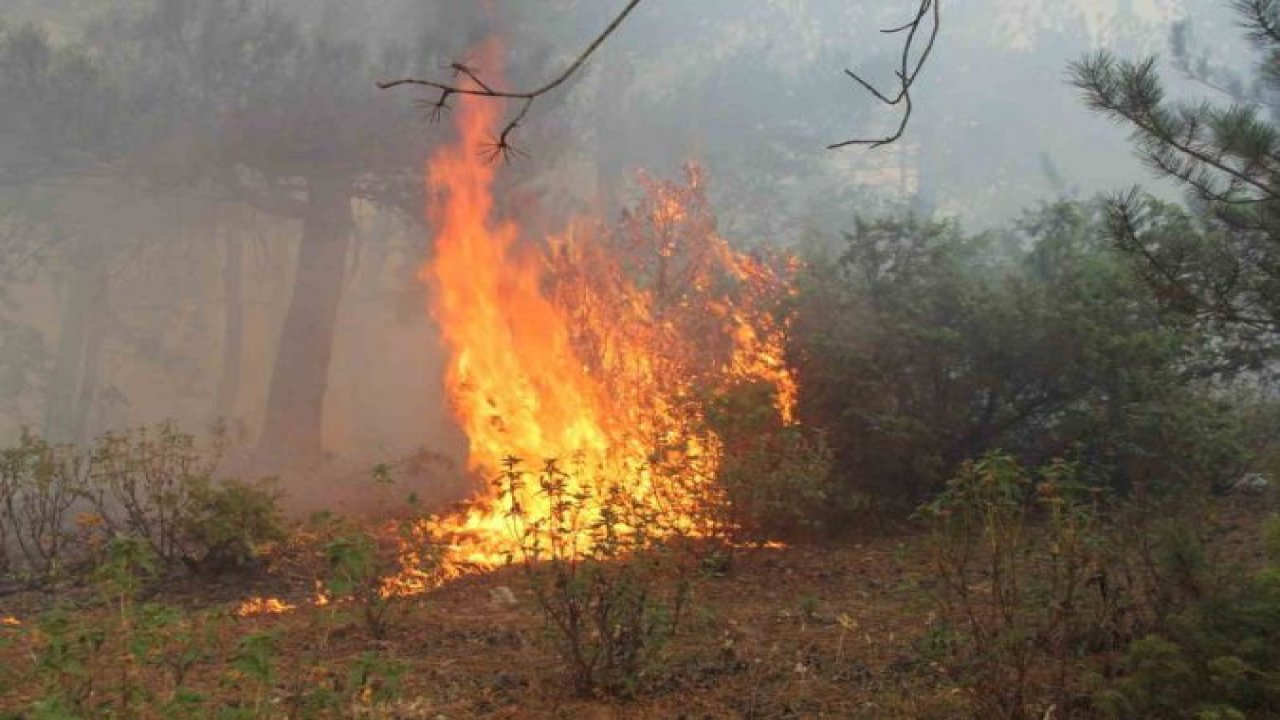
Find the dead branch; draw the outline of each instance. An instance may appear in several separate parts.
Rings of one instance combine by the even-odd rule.
[[[472,68],[458,61],[449,65],[455,79],[450,82],[413,78],[377,82],[379,89],[387,89],[405,85],[421,86],[438,90],[439,94],[434,101],[424,100],[419,104],[426,108],[432,121],[438,121],[450,108],[449,101],[455,95],[466,95],[522,101],[518,109],[496,137],[481,150],[488,159],[509,161],[513,156],[526,155],[510,143],[511,133],[521,125],[535,100],[559,87],[582,68],[587,61],[622,24],[642,0],[628,0],[625,6],[565,70],[544,84],[532,90],[502,90],[490,85]],[[886,34],[906,34],[897,75],[899,88],[893,96],[883,92],[847,68],[845,73],[884,104],[894,106],[904,104],[905,109],[896,131],[889,136],[872,139],[853,139],[829,145],[827,149],[837,149],[853,145],[865,145],[875,148],[890,144],[901,138],[905,131],[913,109],[910,91],[931,53],[940,29],[940,0],[919,0],[919,6],[913,18],[904,25],[881,30]],[[925,44],[922,51],[913,59],[917,44],[923,36]],[[470,84],[459,83],[458,78],[466,79]]]
[[[853,145],[866,145],[874,149],[894,142],[901,138],[905,131],[913,110],[911,90],[934,47],[940,28],[940,5],[943,0],[921,0],[913,19],[901,26],[882,30],[885,34],[907,33],[901,53],[899,67],[895,74],[898,80],[897,92],[892,97],[883,92],[851,70],[845,69],[845,73],[882,103],[889,106],[904,105],[904,111],[896,131],[885,137],[874,139],[857,138],[829,145],[827,149],[837,149]],[[921,35],[920,30],[927,25],[928,29],[923,49],[916,58],[912,59],[913,52]]]
[[[539,97],[559,87],[579,70],[589,58],[624,21],[642,0],[629,0],[625,7],[609,24],[563,72],[538,88],[527,91],[510,91],[498,90],[485,83],[475,71],[461,63],[453,63],[452,67],[455,77],[462,76],[470,80],[475,86],[467,87],[459,84],[409,78],[377,83],[380,90],[405,85],[418,85],[437,89],[441,92],[435,103],[431,104],[433,118],[438,119],[441,113],[448,110],[447,102],[455,94],[522,100],[520,108],[484,152],[489,158],[509,160],[512,155],[522,153],[510,144],[510,135],[523,121],[534,101]]]

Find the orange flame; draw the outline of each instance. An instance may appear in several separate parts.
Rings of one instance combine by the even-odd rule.
[[[796,393],[794,377],[782,358],[786,326],[771,314],[794,268],[738,254],[716,232],[697,169],[690,168],[685,186],[641,178],[646,198],[615,232],[606,233],[581,222],[541,245],[526,241],[515,222],[497,218],[492,189],[497,169],[475,151],[492,140],[502,108],[489,98],[462,97],[456,110],[457,143],[434,154],[426,171],[430,212],[436,231],[434,256],[421,268],[420,277],[431,289],[431,309],[449,356],[446,381],[456,418],[469,441],[469,468],[480,476],[495,477],[511,456],[536,463],[551,459],[573,462],[569,492],[600,501],[621,485],[630,502],[667,515],[668,525],[694,535],[705,531],[722,444],[706,422],[705,390],[743,383],[769,384],[780,421],[791,422]],[[449,572],[492,567],[517,554],[518,544],[494,488],[477,495],[466,514],[440,519],[433,529],[454,543],[444,560]],[[548,518],[552,512],[549,500],[533,486],[505,498],[529,518]],[[479,53],[486,77],[494,77],[502,49],[491,41]]]
[[[296,606],[274,597],[255,597],[243,600],[234,612],[237,617],[247,617],[270,614],[281,614],[296,609]]]

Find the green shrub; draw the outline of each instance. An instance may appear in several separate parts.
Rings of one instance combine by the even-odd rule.
[[[166,422],[155,426],[119,433],[105,433],[89,453],[92,481],[88,497],[113,534],[133,534],[146,540],[160,559],[170,564],[203,554],[201,549],[192,547],[192,526],[197,510],[197,494],[211,490],[213,474],[221,457],[222,435],[216,431],[209,448],[198,447],[194,436],[180,431],[174,423]]]
[[[537,473],[525,472],[516,458],[509,458],[499,482],[500,496],[520,552],[515,558],[526,574],[560,656],[569,669],[575,691],[582,696],[599,692],[626,697],[640,691],[658,670],[665,645],[678,629],[690,598],[691,585],[687,568],[697,565],[684,556],[679,537],[668,537],[658,530],[664,521],[642,506],[630,502],[620,487],[598,496],[577,481],[554,460],[548,460]],[[520,503],[530,485],[550,512],[544,517],[529,515]]]
[[[263,545],[284,540],[287,535],[274,479],[269,479],[251,483],[234,479],[221,482],[201,478],[193,481],[190,497],[191,510],[180,532],[183,536],[184,560],[195,567],[213,570],[244,566],[254,559]]]
[[[149,543],[138,537],[121,536],[111,539],[103,549],[103,560],[95,574],[97,603],[109,609],[105,615],[66,606],[58,606],[38,618],[31,641],[34,670],[43,687],[43,695],[30,709],[35,717],[150,717],[156,710],[169,717],[197,717],[203,698],[187,687],[191,668],[210,659],[208,633],[197,633],[197,622],[175,607],[140,601],[142,591],[161,569]]]
[[[327,511],[314,513],[304,527],[304,534],[310,536],[310,542],[323,550],[323,570],[315,579],[318,590],[328,599],[344,599],[347,603],[328,603],[326,607],[332,618],[344,613],[346,608],[354,608],[369,635],[376,640],[386,640],[393,625],[409,606],[396,600],[423,592],[441,583],[441,546],[434,540],[430,519],[419,514],[416,500],[409,503],[411,512],[403,518],[374,531],[349,518],[334,515]]]
[[[1098,706],[1109,718],[1160,718],[1195,720],[1202,718],[1271,717],[1280,711],[1280,569],[1271,567],[1232,582],[1206,582],[1197,588],[1197,598],[1170,618],[1162,634],[1145,637],[1128,645],[1115,680],[1099,683]],[[1167,562],[1194,569],[1200,551],[1174,534]]]
[[[89,462],[71,447],[53,445],[24,429],[17,446],[0,451],[0,571],[19,570],[27,574],[44,575],[56,573],[67,560],[74,540],[68,515],[86,493],[89,483]],[[9,542],[17,552],[14,559],[6,549]]]
[[[975,716],[995,718],[1040,718],[1050,704],[1065,709],[1071,704],[1070,664],[1105,617],[1097,612],[1098,597],[1087,590],[1095,573],[1100,530],[1095,495],[1079,483],[1077,467],[1063,462],[1051,463],[1033,476],[1008,455],[993,453],[965,464],[936,499],[920,508],[919,515],[930,524],[931,554],[942,585],[938,594],[943,622],[963,639],[954,656],[954,668],[966,684]]]
[[[193,435],[180,432],[172,423],[104,436],[89,450],[53,445],[29,432],[23,432],[18,445],[0,452],[0,573],[19,571],[38,578],[100,561],[105,542],[112,538],[139,537],[167,568],[182,562],[193,569],[222,570],[243,566],[255,557],[261,546],[284,538],[284,526],[274,482],[267,479],[252,483],[214,478],[223,442],[221,433],[216,430],[208,447],[199,447]]]
[[[964,461],[999,448],[1031,467],[1060,457],[1079,461],[1090,482],[1122,494],[1160,493],[1215,484],[1239,471],[1247,454],[1236,406],[1214,384],[1195,381],[1241,370],[1239,359],[1215,356],[1215,340],[1186,319],[1168,317],[1129,263],[1104,236],[1107,219],[1100,203],[1060,202],[1030,212],[1005,230],[968,234],[953,222],[907,217],[857,221],[835,252],[814,250],[800,277],[789,354],[798,373],[801,418],[825,430],[845,496],[869,495],[880,507],[909,511],[939,491]]]
[[[333,539],[325,548],[328,572],[324,582],[325,589],[335,597],[352,599],[359,608],[366,628],[375,640],[385,639],[389,629],[390,612],[392,608],[391,599],[384,591],[384,577],[395,573],[396,569],[394,562],[384,558],[376,541],[366,533],[357,533]]]
[[[252,690],[251,697],[243,699],[230,715],[234,717],[256,718],[268,716],[268,708],[278,672],[278,635],[272,632],[258,632],[247,635],[240,639],[231,664],[237,676],[229,681],[238,685],[240,680],[247,680]]]
[[[723,451],[717,479],[726,496],[729,524],[751,536],[772,538],[823,529],[823,521],[833,516],[832,504],[850,505],[847,498],[839,504],[832,476],[833,454],[821,435],[795,424],[783,424],[774,405],[775,397],[771,386],[761,383],[739,387],[710,403],[709,423],[723,442]]]

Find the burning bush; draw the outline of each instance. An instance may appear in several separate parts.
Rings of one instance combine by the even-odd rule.
[[[677,630],[689,598],[689,561],[678,540],[682,528],[664,526],[665,518],[643,503],[636,503],[624,487],[629,478],[618,477],[601,498],[588,489],[576,490],[575,468],[567,469],[555,461],[547,461],[538,472],[526,472],[516,458],[508,458],[498,486],[518,555],[560,653],[570,670],[576,692],[584,695],[599,691],[622,695],[634,694],[655,668],[666,640]],[[549,515],[530,515],[519,501],[532,492],[546,500]]]
[[[642,197],[612,233],[584,221],[544,243],[522,240],[517,224],[496,220],[491,189],[496,170],[471,152],[495,123],[496,106],[463,97],[457,111],[458,143],[437,153],[427,174],[437,235],[434,256],[420,274],[432,289],[431,309],[450,355],[446,380],[457,418],[470,443],[468,466],[480,477],[496,477],[508,456],[575,463],[562,494],[580,504],[586,527],[608,524],[606,501],[622,503],[653,518],[652,531],[710,536],[726,531],[725,494],[717,481],[726,448],[708,418],[708,401],[744,384],[766,383],[779,424],[791,424],[796,382],[784,362],[785,321],[778,313],[796,266],[784,258],[754,257],[736,251],[717,233],[700,170],[690,166],[684,183],[660,182],[641,175]],[[512,538],[494,488],[484,488],[464,515],[440,520],[435,529],[455,545],[447,560],[455,565],[494,566],[521,552],[528,538]],[[547,533],[556,508],[539,488],[526,485],[503,487],[525,520],[525,532]],[[496,47],[481,53],[493,65]],[[595,552],[593,543],[582,542],[581,552]]]

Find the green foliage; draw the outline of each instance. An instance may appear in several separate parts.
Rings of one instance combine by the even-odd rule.
[[[0,572],[10,569],[11,554],[6,550],[8,542],[16,548],[23,572],[45,575],[57,571],[66,559],[67,547],[72,541],[67,516],[77,501],[83,497],[89,482],[88,462],[70,448],[52,445],[25,429],[17,446],[0,451]]]
[[[393,605],[384,587],[383,578],[398,571],[395,564],[382,558],[377,542],[366,533],[357,533],[333,539],[326,547],[326,555],[328,571],[324,584],[327,591],[340,598],[352,598],[360,609],[366,628],[374,639],[385,639],[389,630],[390,613]]]
[[[0,571],[20,572],[35,578],[45,578],[101,560],[105,544],[112,539],[129,538],[145,543],[153,555],[168,568],[181,561],[193,569],[218,571],[243,566],[257,557],[260,547],[285,538],[284,523],[273,481],[246,482],[213,478],[222,446],[221,432],[215,432],[210,448],[199,448],[193,436],[181,432],[170,422],[155,427],[104,435],[90,451],[51,444],[30,432],[24,432],[17,446],[0,451]]]
[[[232,666],[237,673],[236,680],[247,679],[253,687],[253,696],[246,704],[237,709],[243,711],[236,716],[251,717],[262,717],[277,676],[277,645],[278,639],[275,633],[267,632],[258,632],[243,637],[240,641],[232,661]]]
[[[775,398],[770,385],[762,384],[737,387],[716,398],[709,410],[708,423],[725,445],[717,479],[726,494],[730,524],[752,536],[774,538],[821,529],[823,520],[833,515],[830,505],[836,496],[832,475],[833,456],[823,437],[798,425],[782,423],[775,406]]]
[[[154,552],[146,542],[135,536],[117,536],[106,544],[104,561],[97,569],[99,580],[109,592],[123,603],[135,596],[145,582],[155,576],[157,569],[157,558]]]
[[[1108,230],[1164,306],[1219,332],[1223,368],[1260,370],[1277,349],[1275,332],[1280,325],[1280,303],[1277,240],[1280,236],[1280,169],[1275,161],[1280,138],[1274,118],[1261,110],[1271,103],[1280,81],[1274,69],[1280,54],[1280,6],[1273,0],[1235,0],[1231,3],[1241,17],[1241,25],[1257,52],[1258,88],[1230,97],[1230,104],[1169,101],[1154,59],[1119,60],[1106,51],[1087,57],[1072,65],[1073,78],[1089,107],[1129,129],[1136,151],[1157,173],[1176,182],[1188,193],[1190,212],[1173,211],[1161,201],[1136,189],[1113,200],[1108,207]],[[1207,81],[1207,68],[1193,68],[1184,63],[1184,70]]]
[[[47,711],[57,708],[65,712],[75,712],[84,707],[94,690],[95,679],[90,669],[92,661],[101,651],[106,640],[106,634],[102,628],[84,626],[76,622],[71,613],[64,608],[55,608],[40,617],[36,629],[42,640],[34,657],[36,673],[42,681],[44,696],[40,704]]]
[[[1088,584],[1096,569],[1101,532],[1095,494],[1081,483],[1077,466],[1055,461],[1032,477],[1011,456],[995,453],[964,464],[938,497],[918,510],[931,528],[931,552],[942,586],[938,596],[945,628],[964,639],[954,650],[954,667],[963,676],[976,716],[998,718],[1039,718],[1050,703],[1067,708],[1069,665],[1095,633],[1095,624],[1106,617],[1098,612],[1100,598],[1088,592]]]
[[[417,513],[416,503],[409,503],[412,514],[394,523],[386,524],[384,532],[373,533],[348,519],[325,512],[316,513],[309,520],[307,528],[324,552],[324,570],[322,576],[316,578],[317,586],[328,599],[348,602],[327,604],[328,612],[335,616],[343,611],[341,606],[348,604],[356,609],[366,630],[373,639],[380,641],[387,638],[395,621],[408,609],[406,603],[400,601],[401,596],[423,592],[439,583],[440,547],[432,536],[428,519]]]
[[[1280,711],[1280,573],[1275,568],[1264,570],[1240,583],[1221,587],[1174,619],[1164,636],[1152,635],[1132,643],[1127,649],[1116,680],[1103,684],[1097,703],[1108,717],[1123,718],[1155,717],[1194,720],[1207,717],[1269,717]]]
[[[202,477],[193,483],[191,495],[192,511],[186,525],[185,534],[189,539],[187,547],[192,548],[184,559],[202,568],[243,567],[257,557],[261,547],[268,543],[282,542],[286,537],[285,524],[279,503],[280,495],[272,478],[252,483],[234,479],[216,483]]]
[[[384,703],[394,699],[399,693],[401,683],[407,669],[404,664],[379,653],[370,651],[363,653],[354,660],[348,671],[348,686],[356,697],[374,704]]]
[[[1203,494],[1154,502],[1132,499],[1114,503],[1088,485],[1079,465],[1056,461],[1031,474],[1008,455],[994,454],[964,464],[936,499],[918,511],[931,528],[931,552],[941,584],[938,596],[943,626],[958,639],[944,648],[950,668],[962,679],[978,717],[1040,718],[1051,704],[1064,713],[1083,712],[1084,658],[1104,650],[1121,650],[1124,658],[1109,669],[1093,678],[1093,709],[1113,718],[1186,718],[1269,717],[1280,709],[1280,572],[1272,568],[1244,576],[1210,554],[1196,510],[1204,505]],[[1263,542],[1275,530],[1263,523]]]
[[[579,694],[605,693],[627,697],[641,690],[659,668],[664,645],[679,628],[692,589],[678,538],[664,538],[658,531],[660,519],[631,503],[620,489],[597,498],[554,460],[548,460],[536,474],[522,470],[519,459],[509,458],[498,484],[512,533],[520,548],[515,559],[525,571],[559,653],[569,669],[575,689]],[[519,503],[529,483],[537,488],[537,500],[551,510],[546,517],[531,516]]]
[[[160,568],[149,543],[137,537],[124,536],[111,539],[104,549],[104,560],[95,575],[99,601],[112,612],[103,617],[76,607],[58,606],[38,618],[31,639],[35,673],[43,687],[43,696],[29,709],[37,717],[125,717],[146,716],[149,710],[162,711],[168,716],[197,717],[205,699],[188,687],[192,669],[211,660],[210,645],[211,626],[206,618],[188,615],[174,607],[139,601],[139,593]]]
[[[1037,210],[1003,231],[969,236],[954,224],[910,218],[858,222],[837,257],[812,257],[796,299],[793,357],[800,376],[801,416],[822,429],[835,454],[837,475],[846,481],[834,499],[870,496],[883,505],[916,506],[936,490],[966,460],[1000,447],[1033,467],[1059,456],[1078,461],[1088,480],[1123,492],[1166,493],[1187,485],[1205,485],[1228,478],[1240,469],[1244,452],[1233,407],[1196,379],[1213,372],[1217,360],[1203,351],[1212,344],[1195,326],[1165,316],[1147,288],[1106,238],[1104,210],[1096,204],[1062,202]]]
[[[195,509],[194,492],[200,487],[208,483],[220,458],[221,435],[215,434],[213,447],[206,453],[197,447],[194,436],[182,432],[172,423],[162,423],[153,428],[142,428],[126,433],[107,433],[98,440],[90,455],[92,484],[88,495],[99,514],[115,533],[131,533],[145,539],[160,558],[167,562],[176,562],[186,554],[187,530]]]

